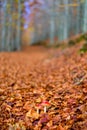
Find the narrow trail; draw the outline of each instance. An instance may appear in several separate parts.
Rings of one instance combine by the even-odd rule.
[[[4,53],[0,53],[0,130],[18,129],[29,130],[87,130],[87,53],[83,54],[79,54],[79,51],[80,45],[77,45],[72,47],[63,49],[57,48],[54,49],[50,48],[50,49],[42,47],[29,47],[24,48],[24,50],[20,52]],[[44,107],[41,105],[40,112],[41,113],[37,113],[37,105],[42,103],[44,101],[50,102],[46,113],[43,113]]]

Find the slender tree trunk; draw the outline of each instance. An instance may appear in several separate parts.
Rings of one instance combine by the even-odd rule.
[[[38,40],[38,30],[37,23],[38,25],[37,20],[37,14],[35,12],[34,19],[34,40],[32,41],[37,42]]]
[[[2,34],[2,4],[0,3],[1,4],[0,7],[0,40],[1,42]],[[0,52],[1,50],[1,43],[0,45]]]
[[[54,17],[55,19],[54,15],[55,11],[54,13],[55,9],[55,1],[52,0],[52,5],[50,15],[50,45],[53,45],[54,43],[54,37],[55,25],[55,20]]]
[[[55,3],[56,4],[55,8],[56,12],[55,21],[55,33],[56,31],[55,35],[58,40],[59,34],[59,0],[56,0]],[[57,42],[58,42],[58,41],[57,40]]]
[[[6,27],[6,19],[7,11],[6,13],[7,7],[7,0],[4,0],[3,5],[3,16],[2,21],[3,19],[2,24],[2,35],[1,46],[1,50],[4,51],[5,49],[5,41],[6,43],[5,39],[6,41],[5,37]]]
[[[58,37],[59,41],[62,41],[64,36],[64,11],[62,7],[60,6],[63,4],[61,0],[58,1],[59,6],[58,19],[58,28],[57,26],[58,32]]]
[[[68,12],[69,14],[69,9],[67,8],[69,8],[68,4],[68,0],[64,0],[65,10],[64,17],[63,15],[64,19],[64,22],[63,20],[64,24],[64,35],[63,33],[64,37],[63,35],[63,40],[66,40],[68,37],[68,30],[69,20],[68,19],[69,17]]]
[[[84,32],[83,31],[83,20],[84,16],[83,18],[84,10],[84,3],[80,3],[80,33]]]
[[[12,10],[13,2],[12,0],[11,0],[7,3],[10,5],[9,9],[10,7],[8,17],[8,25],[7,38],[6,42],[7,41],[6,43],[6,47],[8,51],[9,51],[13,50],[12,43],[12,39],[11,41],[12,35],[12,14],[13,8]]]
[[[78,34],[80,31],[80,2],[81,1],[77,0],[77,12],[76,25],[76,33],[74,34]]]
[[[20,50],[21,46],[21,0],[18,0],[18,13],[17,26],[16,39],[16,44],[15,42],[16,46],[16,49],[19,50]]]
[[[84,13],[83,26],[83,32],[86,33],[87,31],[87,0],[85,0],[85,1],[84,5],[85,3],[84,8]]]

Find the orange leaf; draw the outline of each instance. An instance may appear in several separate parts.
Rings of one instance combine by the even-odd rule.
[[[60,124],[57,129],[58,130],[65,130],[65,128],[63,128],[61,124]]]
[[[28,110],[30,109],[30,103],[31,102],[27,101],[24,106],[23,109]]]

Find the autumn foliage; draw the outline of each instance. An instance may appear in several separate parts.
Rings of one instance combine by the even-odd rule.
[[[35,46],[32,53],[32,46],[29,51],[27,48],[26,52],[10,53],[1,53],[0,56],[0,130],[87,130],[87,53],[81,54],[79,52],[80,46],[76,45],[75,47],[66,48],[62,50],[63,49],[48,49],[40,48],[40,50],[35,49]],[[44,110],[45,104],[48,104],[45,112]],[[39,112],[36,110],[39,109]],[[37,105],[40,104],[39,106]]]

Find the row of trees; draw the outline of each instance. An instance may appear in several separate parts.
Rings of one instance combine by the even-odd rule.
[[[87,15],[86,17],[87,10],[86,12],[87,4],[87,0],[52,0],[40,0],[42,1],[37,0],[37,2],[33,4],[33,6],[29,9],[31,10],[30,15],[31,16],[33,16],[33,18],[29,19],[29,16],[27,19],[31,22],[29,23],[33,23],[32,26],[28,26],[26,30],[29,30],[33,35],[34,36],[30,38],[28,42],[30,43],[31,41],[31,44],[45,39],[49,39],[50,44],[54,44],[55,40],[61,41],[69,38],[80,33],[84,33],[87,32]],[[29,7],[24,7],[27,8]],[[34,29],[31,29],[32,28]]]
[[[18,50],[20,50],[22,41],[22,37],[26,38],[25,33],[28,32],[27,34],[29,39],[28,38],[28,43],[33,43],[47,39],[49,39],[50,44],[53,44],[55,41],[55,39],[59,41],[61,41],[69,38],[74,35],[76,35],[80,33],[84,33],[87,32],[87,0],[14,0],[16,1],[10,0],[0,0],[0,50],[5,50],[9,51],[17,49]],[[31,32],[32,36],[30,34]]]
[[[20,45],[21,41],[20,43],[21,37],[21,23],[22,11],[21,7],[22,1],[20,0],[14,0],[16,1],[10,0],[2,0],[0,4],[1,8],[0,6],[0,16],[1,20],[0,21],[1,21],[0,26],[0,34],[1,32],[0,39],[0,50],[9,51],[18,49],[19,51],[20,49]]]

